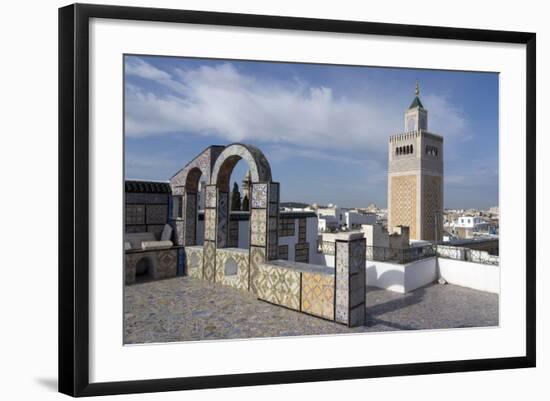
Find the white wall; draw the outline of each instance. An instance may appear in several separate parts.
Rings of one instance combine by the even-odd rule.
[[[376,261],[366,261],[366,285],[381,288],[400,293],[405,293],[405,265]]]
[[[386,262],[366,260],[366,285],[372,286],[400,293],[404,293],[409,292],[433,282],[438,279],[435,258],[429,258],[405,264],[399,264]],[[318,258],[319,264],[323,264],[327,266],[334,267],[334,255],[325,255],[321,254]]]
[[[439,268],[439,275],[449,283],[487,292],[495,293],[499,293],[500,289],[500,266],[496,265],[489,265],[469,262],[450,259],[438,258]]]
[[[409,292],[426,285],[432,283],[438,279],[438,276],[436,262],[436,258],[430,258],[419,260],[406,265],[405,268],[405,292]]]

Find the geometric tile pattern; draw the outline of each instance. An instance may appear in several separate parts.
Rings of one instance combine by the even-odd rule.
[[[279,203],[279,184],[277,183],[270,183],[269,194],[269,202],[272,203]]]
[[[206,209],[205,212],[205,221],[204,226],[205,226],[204,230],[205,240],[214,241],[216,240],[216,209]]]
[[[187,275],[197,278],[202,279],[203,275],[203,246],[187,246],[185,249],[186,255]]]
[[[435,235],[434,228],[436,225],[436,212],[442,210],[442,201],[441,196],[442,190],[441,186],[442,178],[437,176],[422,175],[422,193],[421,197],[422,201],[422,238],[426,240],[435,240]],[[439,221],[438,233],[438,238],[441,239],[441,228],[442,222]],[[439,220],[442,218],[439,215]]]
[[[217,196],[218,200],[217,226],[216,230],[217,238],[217,248],[225,248],[227,245],[228,232],[229,216],[228,194],[220,191]]]
[[[250,241],[251,245],[264,246],[266,245],[266,235],[267,231],[266,222],[266,209],[251,209],[250,214],[250,226],[251,234]]]
[[[336,254],[335,267],[336,281],[335,285],[336,295],[336,300],[335,321],[348,325],[349,309],[349,273],[348,275],[349,267],[349,243],[345,241],[336,241]]]
[[[217,249],[216,254],[216,282],[225,285],[244,291],[248,291],[249,271],[249,257],[248,250],[224,248],[226,249]],[[231,264],[236,265],[237,269],[236,275],[232,276],[225,276],[226,267]]]
[[[185,233],[184,235],[185,227],[185,222],[182,220],[174,220],[176,221],[172,221],[172,226],[175,231],[175,245],[184,245],[184,239]]]
[[[271,182],[271,170],[268,162],[261,150],[254,146],[246,144],[232,144],[225,148],[218,157],[212,168],[212,174],[210,180],[212,184],[218,183],[221,188],[229,188],[229,179],[234,166],[241,159],[245,161],[249,168],[251,179],[253,183],[260,182]]]
[[[264,263],[266,259],[266,251],[265,247],[250,246],[249,271],[249,280],[250,284],[249,289],[252,293],[257,294],[258,274],[258,270],[260,265]]]
[[[252,199],[251,203],[253,208],[267,208],[268,184],[266,183],[255,183],[252,187]]]
[[[257,286],[257,294],[258,298],[282,306],[299,311],[300,309],[300,280],[301,272],[267,264],[261,264],[258,269]]]
[[[267,184],[268,186],[268,196],[269,202],[266,211],[268,215],[267,228],[267,260],[274,260],[278,259],[279,243],[279,183],[272,182]]]
[[[153,273],[153,279],[161,279],[165,278],[174,277],[177,275],[178,250],[163,250],[154,252],[156,255],[158,261],[157,266]]]
[[[216,255],[216,247],[215,242],[211,241],[204,241],[203,258],[203,278],[210,282],[215,282]]]
[[[194,193],[187,193],[184,199],[184,207],[185,215],[184,213],[185,235],[185,245],[196,245],[196,232],[197,210],[197,195]]]
[[[301,302],[301,311],[330,320],[334,320],[334,275],[305,272],[302,275]]]
[[[364,323],[365,309],[366,275],[365,267],[366,257],[366,242],[364,238],[350,241],[336,241],[336,251],[335,272],[336,276],[335,289],[336,293],[335,300],[336,307],[335,314],[335,320],[340,323],[346,324],[350,327]]]
[[[408,176],[395,176],[391,177],[391,215],[390,213],[391,220],[389,223],[390,227],[395,227],[399,225],[408,226],[410,229],[410,234],[411,238],[417,238],[417,229],[416,222],[417,218],[416,213],[417,183],[417,178],[413,175]]]
[[[334,255],[335,253],[335,242],[329,241],[322,241],[321,244],[321,250],[322,254],[327,255]]]
[[[215,208],[216,206],[216,186],[214,185],[207,185],[205,191],[205,207],[208,208]]]
[[[136,267],[142,259],[147,259],[149,268],[148,275],[155,280],[173,277],[177,276],[178,253],[178,249],[171,249],[167,250],[162,250],[142,252],[125,253],[125,281],[127,285],[136,281]]]

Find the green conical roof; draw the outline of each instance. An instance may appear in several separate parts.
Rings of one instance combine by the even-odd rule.
[[[420,108],[424,108],[418,96],[416,96],[412,102],[409,108],[410,109],[418,107]]]
[[[424,108],[419,98],[419,96],[420,90],[418,80],[416,83],[415,93],[415,97],[409,108],[410,109],[419,107],[420,108]]]

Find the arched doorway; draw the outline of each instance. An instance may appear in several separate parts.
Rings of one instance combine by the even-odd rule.
[[[208,147],[190,162],[170,179],[174,208],[172,215],[172,220],[176,235],[176,244],[188,246],[197,244],[197,214],[199,206],[199,186],[201,182],[208,184],[210,180],[212,168],[217,158],[226,147],[217,145]]]
[[[251,192],[249,226],[250,233],[248,289],[255,293],[255,276],[258,264],[268,260],[277,259],[278,249],[279,184],[272,182],[271,171],[269,164],[264,154],[255,146],[243,144],[233,144],[226,147],[217,158],[212,169],[210,184],[206,188],[205,211],[205,238],[203,252],[203,277],[210,281],[216,281],[216,249],[226,248],[228,243],[230,178],[235,165],[241,160],[245,160],[249,167],[252,187]]]

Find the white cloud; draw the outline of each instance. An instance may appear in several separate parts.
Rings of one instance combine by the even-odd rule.
[[[381,101],[366,90],[358,91],[362,97],[346,97],[336,96],[331,88],[320,86],[312,86],[291,76],[286,83],[256,79],[239,71],[230,64],[222,64],[214,67],[204,66],[194,69],[180,69],[167,73],[139,59],[134,59],[126,64],[126,73],[156,82],[164,88],[163,94],[154,94],[132,85],[126,86],[126,136],[151,136],[171,132],[177,132],[183,135],[211,135],[223,138],[229,142],[242,142],[267,143],[329,150],[336,149],[371,152],[385,155],[388,136],[401,129],[403,122],[402,98],[393,102]],[[429,110],[430,125],[447,139],[464,138],[467,124],[460,110],[444,97],[429,94],[423,97],[424,104]],[[388,92],[388,98],[396,95]]]

